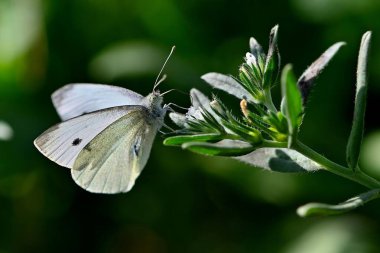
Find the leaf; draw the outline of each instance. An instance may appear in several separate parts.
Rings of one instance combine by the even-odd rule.
[[[278,49],[277,43],[278,37],[278,25],[276,25],[276,26],[272,28],[270,35],[269,47],[266,59],[264,71],[263,86],[264,89],[270,88],[270,86],[274,84],[278,76],[280,68],[280,55]]]
[[[220,141],[223,137],[222,135],[218,134],[198,134],[196,135],[181,135],[169,137],[164,140],[163,144],[169,146],[176,146],[181,145],[188,142],[197,142],[216,141]]]
[[[338,42],[333,45],[326,50],[322,55],[307,68],[298,80],[298,83],[297,83],[302,95],[303,103],[305,105],[307,101],[310,91],[313,86],[315,80],[342,46],[346,44],[345,42]]]
[[[207,96],[206,96],[201,92],[198,90],[194,88],[193,87],[190,91],[190,95],[192,104],[193,107],[197,109],[202,107],[209,111],[212,111],[210,107],[210,101]]]
[[[244,89],[242,85],[233,78],[229,76],[222,74],[213,72],[209,72],[211,73],[204,74],[201,78],[214,88],[219,89],[240,99],[246,98],[248,102],[255,103],[254,99],[252,97],[248,91]]]
[[[293,74],[291,65],[287,64],[284,68],[282,74],[281,80],[282,96],[285,97],[285,114],[287,118],[288,124],[289,135],[288,140],[288,147],[291,147],[292,144],[297,135],[298,129],[301,123],[303,110],[302,99],[301,94],[297,86],[296,80],[294,74]]]
[[[224,126],[245,140],[251,143],[256,144],[261,144],[263,139],[261,133],[256,129],[245,125],[235,120],[231,119],[231,121],[223,120],[222,121],[223,126]]]
[[[248,154],[243,156],[235,157],[235,159],[239,160],[260,169],[273,171],[280,172],[290,173],[301,172],[311,172],[316,171],[323,168],[321,166],[308,158],[304,156],[296,151],[290,149],[284,148],[260,148]]]
[[[370,44],[371,36],[371,32],[366,32],[362,38],[358,59],[357,74],[356,91],[355,106],[354,110],[353,123],[347,146],[346,151],[346,159],[349,167],[354,170],[357,167],[363,135],[365,111],[366,107],[367,91],[367,71],[368,53]]]
[[[332,205],[321,203],[310,203],[300,207],[297,210],[297,214],[302,217],[317,216],[328,215],[332,215],[339,214],[350,211],[359,207],[370,201],[380,197],[380,189],[376,189],[364,193],[350,199],[342,203],[336,205]]]
[[[238,156],[247,154],[251,152],[257,148],[245,142],[239,141],[222,141],[214,144],[210,143],[198,142],[191,142],[183,144],[182,147],[183,148],[199,154],[213,156]]]

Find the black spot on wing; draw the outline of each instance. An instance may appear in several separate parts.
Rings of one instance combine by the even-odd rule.
[[[135,143],[134,144],[132,148],[134,150],[132,150],[135,156],[137,157],[139,155],[141,144],[141,140],[142,142],[141,136],[138,136]]]
[[[139,148],[136,144],[134,145],[133,146],[133,151],[136,157],[137,155],[138,157],[139,152]]]
[[[82,139],[78,138],[77,138],[73,140],[72,145],[75,146],[79,145],[81,143]]]

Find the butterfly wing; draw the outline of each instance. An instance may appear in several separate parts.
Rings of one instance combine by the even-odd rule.
[[[98,111],[74,118],[56,125],[50,128],[40,135],[34,142],[37,149],[43,154],[51,160],[62,166],[69,168],[72,168],[75,160],[81,150],[96,136],[108,126],[120,118],[130,113],[131,106],[118,107],[110,108]]]
[[[124,116],[109,126],[89,143],[84,148],[80,153],[74,164],[72,171],[72,177],[77,184],[88,191],[98,193],[113,193],[128,192],[132,187],[147,162],[156,133],[162,124],[153,119],[146,108],[136,106],[136,108],[130,110],[128,114]]]
[[[139,105],[144,97],[139,94],[127,89],[121,87],[99,84],[77,83],[79,84],[68,84],[59,89],[52,94],[52,101],[59,115],[63,121],[69,119],[98,110],[112,107],[128,105]]]

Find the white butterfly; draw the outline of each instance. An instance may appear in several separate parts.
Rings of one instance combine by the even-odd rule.
[[[77,184],[88,191],[96,193],[110,193],[129,192],[147,162],[156,133],[164,124],[164,119],[168,106],[162,106],[163,99],[162,94],[154,90],[165,77],[157,81],[166,63],[173,51],[173,47],[156,80],[152,93],[145,97],[128,89],[109,85],[91,84],[69,84],[54,92],[52,96],[53,103],[59,115],[64,122],[58,124],[50,128],[39,136],[34,142],[38,150],[48,158],[60,165],[71,169],[72,177]]]

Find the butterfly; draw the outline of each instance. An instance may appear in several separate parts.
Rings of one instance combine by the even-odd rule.
[[[159,80],[161,73],[173,51],[173,47],[157,78],[152,92],[145,97],[133,91],[121,87],[98,84],[69,84],[59,89],[52,94],[52,101],[60,117],[63,121],[42,133],[34,142],[37,149],[45,156],[56,163],[64,167],[70,168],[73,180],[81,187],[90,192],[97,193],[118,193],[130,191],[148,160],[155,135],[164,124],[164,118],[169,107],[166,105],[162,106],[164,93],[155,90],[158,85],[165,79],[165,75]]]

